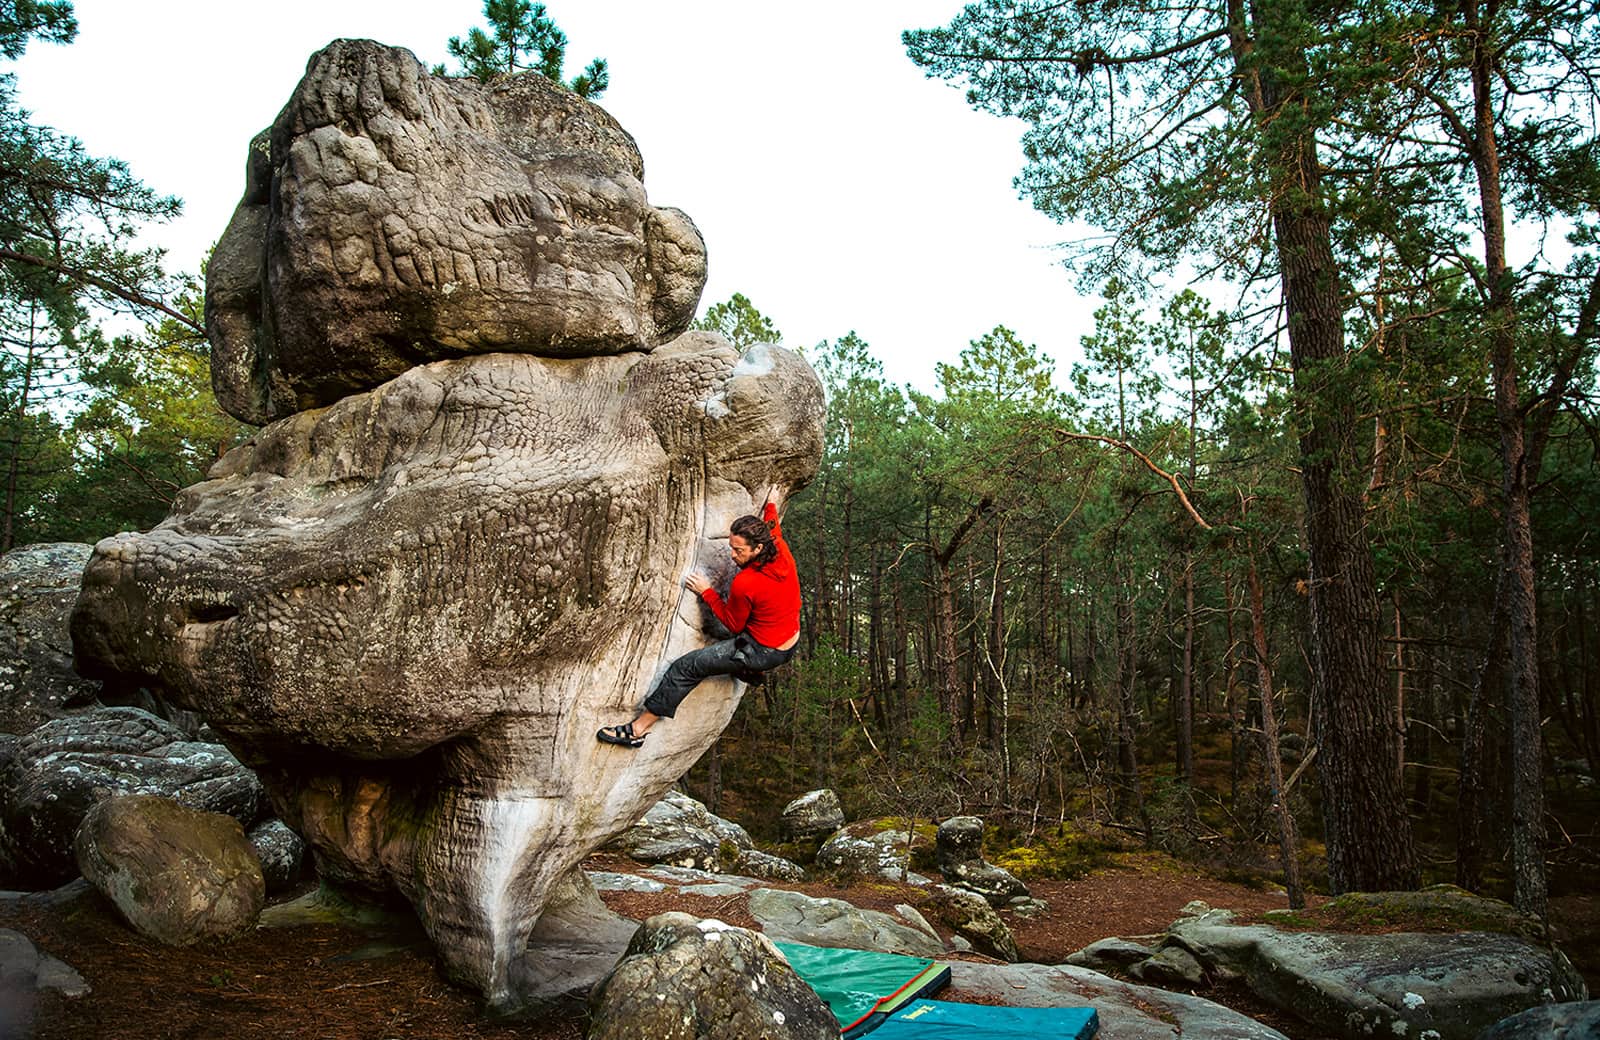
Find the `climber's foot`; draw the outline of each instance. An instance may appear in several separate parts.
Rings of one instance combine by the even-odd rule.
[[[636,734],[633,729],[632,723],[625,723],[619,725],[601,728],[597,733],[597,739],[602,742],[630,748],[638,748],[643,745],[646,734]]]

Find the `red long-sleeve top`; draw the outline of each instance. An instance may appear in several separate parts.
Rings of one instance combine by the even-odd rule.
[[[746,565],[734,576],[726,602],[714,588],[709,588],[700,596],[721,622],[733,633],[747,632],[757,642],[766,647],[779,648],[799,633],[801,590],[794,558],[782,535],[775,504],[768,502],[761,517],[769,524],[777,550],[775,558],[763,564]]]

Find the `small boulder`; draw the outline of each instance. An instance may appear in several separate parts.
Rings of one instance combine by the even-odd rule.
[[[864,821],[850,825],[831,836],[817,851],[815,862],[819,868],[847,875],[874,876],[921,885],[929,884],[929,878],[909,870],[910,848],[907,831],[901,822],[885,819]]]
[[[1181,945],[1171,944],[1162,946],[1154,955],[1129,966],[1129,973],[1141,981],[1165,988],[1193,988],[1202,985],[1205,980],[1205,970],[1196,957]]]
[[[128,923],[143,934],[169,945],[186,946],[202,939],[229,939],[253,927],[265,901],[265,886],[259,862],[238,821],[229,816],[192,809],[163,797],[134,795],[102,800],[87,813],[74,842],[78,865],[85,877],[116,906]]]
[[[837,1040],[839,1025],[821,998],[800,979],[767,937],[714,920],[699,920],[683,913],[669,912],[650,918],[639,928],[622,959],[593,993],[588,1040],[633,1040],[695,1037],[699,1040]]]
[[[801,882],[806,880],[807,876],[803,868],[788,859],[755,849],[743,849],[734,868],[749,875],[770,880],[789,882]]]
[[[936,857],[939,869],[948,883],[973,891],[982,896],[994,907],[1006,906],[1013,898],[1029,896],[1029,892],[1025,884],[1005,869],[987,862],[983,857],[984,822],[976,816],[957,816],[946,820],[938,828],[936,839]]]
[[[1015,963],[1021,958],[1011,930],[982,896],[968,890],[947,885],[933,886],[931,898],[926,906],[934,916],[972,943],[976,951],[1010,963]]]
[[[785,841],[819,842],[844,826],[845,818],[837,793],[830,789],[818,789],[806,793],[790,802],[783,810],[779,820],[780,833]]]
[[[742,853],[755,847],[746,829],[710,812],[704,804],[678,791],[671,791],[649,809],[640,820],[612,841],[609,846],[639,861],[710,871],[731,869],[738,863]]]
[[[1155,952],[1151,947],[1116,937],[1109,937],[1098,940],[1066,957],[1066,964],[1089,968],[1099,971],[1126,971],[1134,964],[1151,958]]]
[[[302,838],[279,819],[270,819],[255,826],[248,833],[248,839],[260,862],[267,893],[274,894],[292,887],[300,879],[305,853],[305,844]]]
[[[224,813],[246,825],[254,822],[265,797],[261,782],[222,745],[191,741],[171,723],[136,707],[103,707],[85,714],[54,720],[21,737],[0,781],[0,860],[10,860],[14,882],[23,887],[44,888],[60,885],[77,875],[72,842],[87,811],[97,802],[117,794],[158,794],[199,810]]]
[[[766,935],[778,940],[824,947],[861,949],[923,957],[937,957],[944,952],[943,944],[923,930],[909,926],[882,912],[861,909],[841,900],[810,897],[800,893],[762,887],[749,894],[748,910]]]

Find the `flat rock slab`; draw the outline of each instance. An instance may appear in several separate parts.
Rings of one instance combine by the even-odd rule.
[[[31,1036],[36,1004],[40,993],[54,991],[68,997],[80,997],[90,992],[90,988],[78,972],[62,961],[38,950],[27,936],[12,929],[0,929],[0,1038],[25,1038]]]
[[[1100,1018],[1099,1040],[1173,1040],[1177,1038],[1225,1038],[1229,1040],[1288,1040],[1283,1034],[1219,1004],[1201,998],[1122,982],[1084,968],[1030,964],[999,965],[952,962],[951,988],[961,999],[1019,1007],[1094,1006]]]
[[[766,934],[776,940],[803,943],[816,946],[859,949],[924,957],[937,957],[946,952],[943,944],[920,929],[880,912],[860,909],[842,900],[813,898],[800,893],[774,889],[758,889],[750,895],[749,910]]]
[[[1581,977],[1560,950],[1516,936],[1484,932],[1360,934],[1280,931],[1269,926],[1235,926],[1226,910],[1174,922],[1167,941],[1182,944],[1209,970],[1221,968],[1239,973],[1261,998],[1328,1031],[1357,1040],[1373,1036],[1470,1040],[1485,1028],[1530,1006],[1587,998]]]

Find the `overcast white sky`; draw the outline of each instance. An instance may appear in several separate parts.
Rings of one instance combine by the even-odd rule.
[[[549,11],[569,37],[568,76],[599,54],[611,64],[611,87],[600,101],[640,143],[650,201],[689,212],[708,242],[710,274],[701,308],[743,291],[795,345],[807,346],[855,330],[871,344],[891,380],[933,389],[935,362],[954,361],[969,341],[1004,323],[1054,358],[1061,378],[1091,324],[1094,301],[1079,297],[1051,247],[1069,234],[1018,199],[1010,183],[1021,166],[1020,124],[972,111],[959,90],[924,77],[899,44],[902,29],[943,24],[961,7],[959,0],[825,0],[783,5],[737,0],[548,0]],[[246,145],[286,102],[310,55],[335,37],[366,37],[411,49],[426,65],[446,61],[445,41],[483,23],[480,0],[404,4],[389,0],[282,0],[250,6],[207,0],[73,0],[81,32],[71,46],[33,44],[15,70],[23,103],[42,122],[80,138],[93,154],[122,158],[152,188],[184,199],[184,217],[154,232],[176,268],[193,270],[225,226],[242,190]]]

